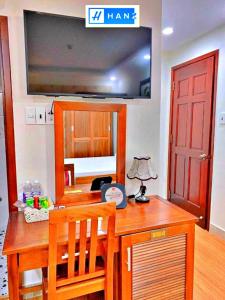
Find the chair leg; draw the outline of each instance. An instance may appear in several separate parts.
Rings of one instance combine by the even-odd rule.
[[[114,264],[114,257],[110,260],[106,259],[106,269],[105,286],[104,295],[105,300],[114,300],[113,297],[114,297],[113,292],[114,294],[114,280],[113,276]],[[109,252],[109,247],[108,250]]]
[[[104,291],[104,299],[107,300],[113,300],[113,289],[107,289],[107,287]]]
[[[44,300],[48,300],[48,296],[46,292],[45,279],[46,278],[48,278],[48,269],[46,268],[42,268],[42,299]]]
[[[42,294],[42,299],[44,300],[48,300],[48,298],[47,294],[43,289]]]
[[[113,296],[106,293],[108,292],[105,290],[104,295],[104,300],[113,300]],[[45,300],[45,299],[44,298],[44,300]]]
[[[44,300],[48,300],[48,297],[46,291],[45,292],[44,279],[42,282],[42,299]]]

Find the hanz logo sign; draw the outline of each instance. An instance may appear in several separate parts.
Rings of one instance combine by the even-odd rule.
[[[117,6],[113,5],[87,5],[86,8],[86,27],[139,27],[140,22],[139,11],[139,5],[121,5]]]

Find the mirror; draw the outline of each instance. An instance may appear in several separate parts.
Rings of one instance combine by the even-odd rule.
[[[55,149],[55,169],[56,191],[56,203],[65,205],[68,204],[81,204],[101,202],[100,188],[103,183],[117,182],[123,184],[125,183],[125,159],[126,137],[126,105],[122,104],[115,104],[55,101],[54,103]]]
[[[116,163],[117,141],[117,112],[99,111],[71,111],[63,111],[64,144],[64,193],[86,193],[93,191],[100,190],[101,185],[104,183],[116,182]]]

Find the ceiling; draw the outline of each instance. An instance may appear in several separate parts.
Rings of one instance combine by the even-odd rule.
[[[163,36],[163,51],[171,51],[176,49],[176,48],[189,41],[195,39],[204,34],[224,24],[225,24],[225,0],[162,0],[163,13],[162,14],[162,28],[169,26],[173,27],[174,31],[173,35],[167,36]]]

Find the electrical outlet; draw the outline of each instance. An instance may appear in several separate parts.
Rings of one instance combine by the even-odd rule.
[[[54,124],[54,117],[53,106],[52,104],[48,104],[46,107],[46,124]]]
[[[36,109],[36,124],[46,124],[46,113],[45,106],[37,106]]]
[[[25,116],[26,124],[32,125],[30,124],[36,124],[36,116],[35,107],[33,106],[27,106],[25,109]]]

